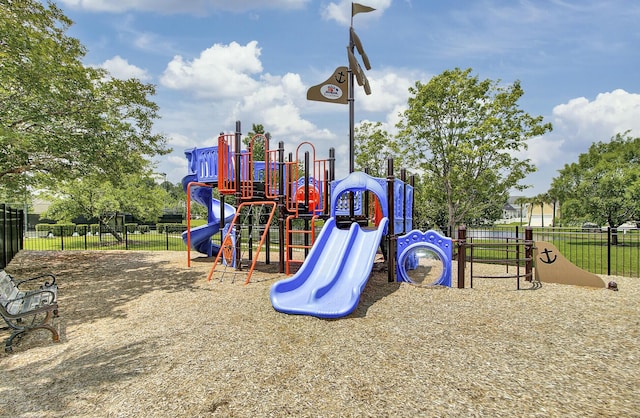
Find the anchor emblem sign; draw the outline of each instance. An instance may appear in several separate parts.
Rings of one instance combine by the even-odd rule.
[[[548,249],[549,248],[545,248],[542,252],[546,257],[546,260],[541,257],[539,258],[540,260],[541,261],[546,264],[550,264],[554,263],[557,259],[557,255],[553,255],[553,258],[549,255],[554,252],[553,251]]]
[[[345,66],[339,66],[329,78],[322,83],[311,87],[307,91],[307,99],[310,100],[326,102],[332,103],[347,104],[348,100],[347,94],[349,86],[349,80],[347,76],[348,72],[348,68]]]
[[[545,241],[536,241],[534,246],[537,250],[535,268],[535,276],[536,280],[541,282],[601,288],[605,288],[605,282],[598,276],[577,266],[563,255],[562,251],[553,244]]]

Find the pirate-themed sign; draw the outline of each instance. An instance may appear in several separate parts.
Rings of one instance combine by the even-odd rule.
[[[543,241],[536,241],[535,276],[538,281],[549,283],[566,284],[602,288],[606,287],[604,281],[596,275],[578,267],[565,258],[553,244]]]
[[[322,83],[318,85],[310,87],[307,92],[307,99],[310,100],[333,103],[346,104],[348,103],[348,85],[349,87],[348,68],[345,66],[341,66],[336,69],[331,77],[330,77]]]

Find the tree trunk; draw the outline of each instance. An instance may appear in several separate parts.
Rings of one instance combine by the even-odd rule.
[[[102,219],[99,220],[100,224],[100,229],[103,230],[103,226],[106,232],[111,234],[118,242],[119,243],[123,243],[124,239],[120,233],[118,232],[116,228],[110,226],[108,222],[106,222]]]

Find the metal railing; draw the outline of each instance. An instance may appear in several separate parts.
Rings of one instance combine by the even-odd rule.
[[[630,277],[640,277],[640,230],[636,228],[613,228],[605,227],[601,228],[561,227],[533,227],[533,241],[546,241],[552,243],[571,262],[581,268],[594,274],[615,275]],[[467,228],[467,240],[478,243],[501,242],[524,239],[525,227],[511,226],[500,226],[498,227],[474,228]],[[474,254],[474,258],[481,259],[485,255],[479,251]]]

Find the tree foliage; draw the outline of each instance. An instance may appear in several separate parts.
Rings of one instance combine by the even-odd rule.
[[[524,93],[518,81],[504,88],[497,81],[483,80],[471,75],[471,69],[462,70],[455,68],[434,77],[426,84],[417,81],[410,91],[408,106],[399,123],[398,146],[410,165],[421,172],[422,183],[428,191],[431,204],[444,208],[446,212],[447,226],[452,228],[462,222],[472,222],[499,217],[501,211],[500,202],[507,202],[509,189],[523,190],[521,180],[536,169],[529,160],[518,158],[517,153],[526,149],[528,140],[551,130],[551,124],[543,123],[542,116],[534,117],[521,110],[517,103]]]
[[[385,177],[387,173],[387,159],[392,157],[397,159],[393,164],[402,164],[398,158],[398,154],[395,149],[395,143],[393,138],[387,131],[382,128],[382,122],[363,122],[355,127],[354,136],[355,169],[362,171],[368,170],[370,175],[377,177]]]
[[[252,124],[252,130],[244,137],[242,141],[247,149],[252,148],[253,157],[253,161],[265,161],[265,145],[263,136],[259,136],[254,139],[255,135],[265,135],[264,125],[260,124]],[[254,140],[252,144],[252,139]]]
[[[162,186],[157,184],[150,176],[142,177],[136,174],[132,174],[122,177],[117,183],[96,175],[65,181],[58,189],[55,195],[49,196],[52,203],[43,216],[58,221],[70,221],[75,218],[82,217],[89,219],[96,218],[103,227],[109,228],[112,219],[119,214],[128,213],[145,222],[154,222],[162,215],[165,204],[169,197],[169,193]],[[113,235],[119,238],[117,231],[110,230]]]
[[[116,180],[123,173],[142,172],[148,168],[150,157],[167,152],[164,136],[152,132],[153,121],[158,117],[156,104],[149,99],[155,92],[155,87],[135,79],[121,80],[110,78],[104,70],[84,66],[82,60],[86,51],[78,40],[65,34],[72,23],[53,2],[44,3],[34,0],[0,0],[0,134],[0,187],[13,188],[20,184],[53,185],[57,182],[87,175],[98,175]]]
[[[601,225],[607,224],[611,227],[616,227],[627,221],[640,218],[640,138],[633,138],[627,133],[614,136],[609,142],[599,142],[592,144],[588,151],[580,155],[577,162],[565,165],[557,177],[553,179],[551,191],[561,202],[561,217],[564,222],[595,222]]]

